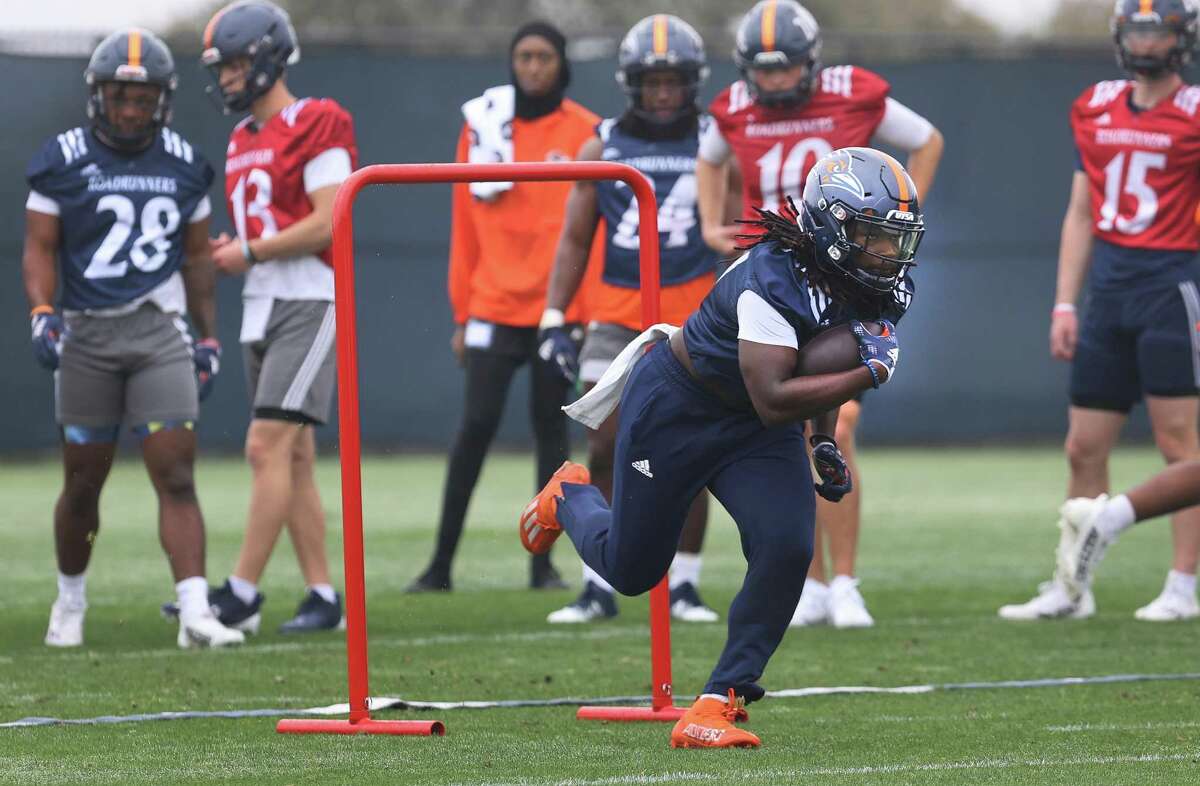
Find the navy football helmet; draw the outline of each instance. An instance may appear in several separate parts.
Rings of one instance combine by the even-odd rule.
[[[1111,21],[1111,28],[1115,43],[1118,63],[1124,70],[1153,78],[1168,72],[1179,72],[1190,62],[1197,43],[1200,0],[1116,0]],[[1165,56],[1135,55],[1128,50],[1128,37],[1136,35],[1163,36],[1172,34],[1176,35],[1176,43]]]
[[[651,123],[662,125],[673,123],[685,115],[697,113],[697,93],[709,75],[709,68],[702,38],[691,25],[674,15],[658,14],[642,19],[631,28],[620,45],[616,78],[628,98],[630,111],[641,119]],[[685,104],[674,117],[663,119],[643,110],[641,99],[642,80],[646,73],[660,70],[674,70],[682,74],[688,94]]]
[[[266,93],[283,74],[287,66],[300,62],[300,52],[298,39],[287,12],[268,0],[240,0],[218,11],[209,22],[204,31],[201,60],[215,79],[208,92],[218,95],[226,112],[247,110],[255,100]],[[250,62],[243,89],[226,93],[220,88],[219,73],[221,65],[243,57]]]
[[[799,218],[801,226],[813,239],[815,261],[822,271],[875,293],[893,292],[899,287],[905,271],[915,263],[916,252],[924,233],[923,219],[915,185],[905,169],[890,155],[870,148],[850,147],[833,151],[817,161],[808,174],[804,187]]]
[[[820,67],[821,35],[819,26],[812,14],[795,0],[761,0],[743,18],[737,30],[734,60],[750,92],[764,106],[793,106],[805,102],[811,93],[813,82]],[[807,70],[803,78],[795,88],[781,91],[763,91],[756,84],[751,71],[787,68],[797,65],[806,66]]]
[[[137,150],[146,146],[171,119],[171,106],[173,94],[177,86],[177,78],[173,56],[165,43],[151,32],[138,28],[112,33],[101,41],[94,51],[85,71],[85,81],[89,90],[87,113],[93,128],[98,131],[106,142],[121,149]],[[158,86],[160,92],[150,122],[143,128],[133,133],[124,133],[112,124],[108,117],[103,88],[106,83],[126,83]]]

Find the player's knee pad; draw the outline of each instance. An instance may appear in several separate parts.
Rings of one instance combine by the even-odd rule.
[[[143,424],[135,425],[132,430],[140,439],[144,439],[160,432],[174,430],[181,430],[194,431],[194,421],[188,420],[169,420],[167,421],[156,421]]]
[[[91,426],[63,425],[61,430],[63,440],[66,444],[77,445],[108,444],[116,442],[120,431],[120,426],[118,424],[105,426]]]

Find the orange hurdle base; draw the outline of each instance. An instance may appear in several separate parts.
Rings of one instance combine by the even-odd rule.
[[[576,716],[577,720],[594,720],[624,722],[677,722],[685,713],[687,709],[671,705],[662,708],[644,707],[585,706],[578,709]]]
[[[276,732],[286,734],[330,734],[353,735],[364,734],[430,736],[444,736],[446,726],[440,721],[380,720],[365,718],[358,721],[326,719],[283,719],[277,722]]]

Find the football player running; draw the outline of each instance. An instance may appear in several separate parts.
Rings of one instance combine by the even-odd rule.
[[[908,153],[908,169],[922,199],[926,200],[943,150],[943,137],[928,121],[889,96],[890,85],[876,73],[851,65],[823,67],[820,61],[821,33],[815,18],[795,0],[762,0],[747,13],[738,28],[734,58],[743,76],[715,98],[710,109],[716,121],[701,141],[697,171],[701,219],[706,242],[721,254],[731,256],[740,227],[727,225],[722,218],[725,201],[725,166],[736,158],[743,176],[743,218],[754,219],[753,207],[777,210],[788,196],[797,199],[811,164],[835,148],[866,145],[873,140]],[[818,503],[816,549],[805,591],[792,622],[796,626],[830,623],[838,627],[864,627],[874,624],[854,577],[860,525],[861,481],[855,459],[855,432],[861,409],[856,399],[844,405],[829,443],[843,452],[848,474],[844,482],[829,484]],[[829,580],[821,542],[827,539],[833,579]]]
[[[836,450],[822,449],[842,403],[891,379],[900,352],[892,323],[904,314],[914,289],[906,275],[924,230],[914,182],[893,157],[867,148],[846,148],[822,157],[809,172],[799,212],[763,213],[761,239],[723,275],[681,329],[657,324],[628,345],[591,392],[567,409],[570,415],[593,427],[619,405],[611,506],[582,465],[567,462],[520,516],[521,542],[532,552],[544,551],[565,530],[584,561],[622,594],[642,594],[657,583],[669,567],[692,500],[707,486],[736,521],[748,567],[744,583],[729,609],[726,645],[701,695],[671,732],[672,747],[758,747],[759,737],[734,725],[747,717],[743,705],[765,695],[758,681],[789,625],[813,552],[815,500],[803,422],[811,421],[820,462],[836,464]],[[859,357],[845,357],[847,371],[796,377],[799,348],[830,326],[848,324],[859,345]],[[859,320],[882,321],[880,335],[872,335]],[[644,345],[667,335],[646,354]]]
[[[628,96],[629,106],[621,116],[604,120],[579,152],[578,160],[612,160],[639,168],[653,184],[658,203],[661,258],[661,312],[663,321],[678,326],[695,310],[714,283],[717,255],[704,244],[696,214],[694,169],[700,131],[712,119],[702,115],[695,101],[709,70],[702,39],[690,25],[674,15],[658,14],[637,22],[623,40],[619,51],[617,79]],[[542,345],[572,383],[577,377],[589,390],[621,351],[640,331],[638,203],[624,182],[579,182],[571,190],[540,330]],[[685,621],[712,622],[719,618],[699,597],[700,551],[707,519],[708,497],[703,491],[688,511],[688,520],[670,575],[672,616]],[[617,615],[614,589],[585,563],[583,592],[573,603],[548,615],[550,623],[579,623]],[[602,217],[606,228],[603,268],[588,295],[590,323],[578,358],[565,324],[565,312],[583,283],[595,232]],[[588,434],[591,481],[611,502],[613,451],[618,418],[614,415]]]
[[[1132,405],[1144,399],[1158,449],[1168,464],[1200,457],[1197,417],[1200,413],[1200,341],[1195,330],[1200,321],[1200,240],[1193,215],[1200,200],[1200,127],[1197,122],[1200,88],[1185,84],[1180,75],[1198,41],[1196,0],[1122,0],[1116,4],[1112,25],[1118,61],[1133,79],[1101,82],[1085,90],[1072,106],[1070,115],[1078,157],[1061,234],[1055,304],[1051,315],[1050,350],[1055,358],[1071,362],[1069,428],[1065,446],[1070,469],[1068,498],[1096,497],[1109,489],[1108,459]],[[1173,517],[1174,560],[1161,594],[1134,614],[1141,621],[1172,621],[1200,616],[1196,595],[1196,570],[1200,547],[1200,509],[1189,509]],[[1085,618],[1095,613],[1094,597],[1087,586],[1071,593],[1060,570],[1030,601],[1000,608],[1004,619]],[[1087,309],[1081,322],[1075,309],[1086,282]],[[1067,546],[1069,527],[1064,528],[1060,552]]]
[[[212,166],[169,125],[176,75],[172,54],[161,40],[143,29],[130,29],[107,36],[94,51],[85,73],[89,93],[87,126],[70,129],[47,141],[29,164],[23,271],[26,294],[31,305],[33,351],[40,364],[55,373],[55,401],[63,451],[64,485],[53,512],[59,588],[44,643],[57,647],[82,646],[86,607],[85,576],[99,529],[98,500],[113,461],[121,426],[128,426],[140,437],[143,459],[158,499],[160,540],[175,579],[180,621],[177,642],[182,648],[241,644],[244,634],[224,627],[209,610],[205,572],[205,531],[193,481],[198,401],[208,394],[219,369],[220,346],[215,337],[214,279],[208,247]],[[201,340],[194,344],[182,317],[185,307]],[[60,315],[52,304],[61,277]]]
[[[257,585],[285,523],[307,587],[295,616],[280,627],[283,634],[334,629],[343,623],[341,598],[331,584],[325,545],[325,514],[314,478],[315,450],[314,427],[326,422],[332,404],[335,380],[334,274],[331,267],[332,207],[337,187],[356,167],[357,149],[351,116],[331,98],[295,98],[285,82],[286,67],[299,61],[299,44],[286,13],[267,0],[234,3],[217,12],[204,31],[202,62],[213,75],[215,90],[227,112],[250,112],[231,133],[225,166],[227,206],[238,236],[222,236],[213,242],[213,261],[226,274],[245,274],[241,339],[253,411],[244,449],[254,476],[245,537],[233,574],[210,598],[225,623],[256,632],[264,598]]]

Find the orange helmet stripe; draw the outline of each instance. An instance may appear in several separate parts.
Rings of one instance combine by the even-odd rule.
[[[889,155],[881,153],[881,155],[888,164],[892,171],[897,181],[899,190],[899,210],[904,211],[909,211],[909,202],[915,198],[915,188],[910,190],[910,181],[909,177],[899,162]]]
[[[1149,14],[1153,12],[1153,0],[1140,0],[1139,13],[1142,14]]]
[[[666,55],[668,50],[668,26],[667,19],[665,15],[660,14],[655,16],[653,24],[653,48],[654,54],[659,56]]]
[[[229,7],[227,7],[217,11],[206,26],[203,35],[203,44],[205,49],[212,47],[212,43],[218,21]]]
[[[139,30],[133,29],[128,34],[127,57],[129,65],[135,67],[141,66],[142,50],[142,37]]]
[[[770,0],[763,10],[761,29],[761,44],[764,51],[771,51],[775,50],[776,34],[777,0]]]

